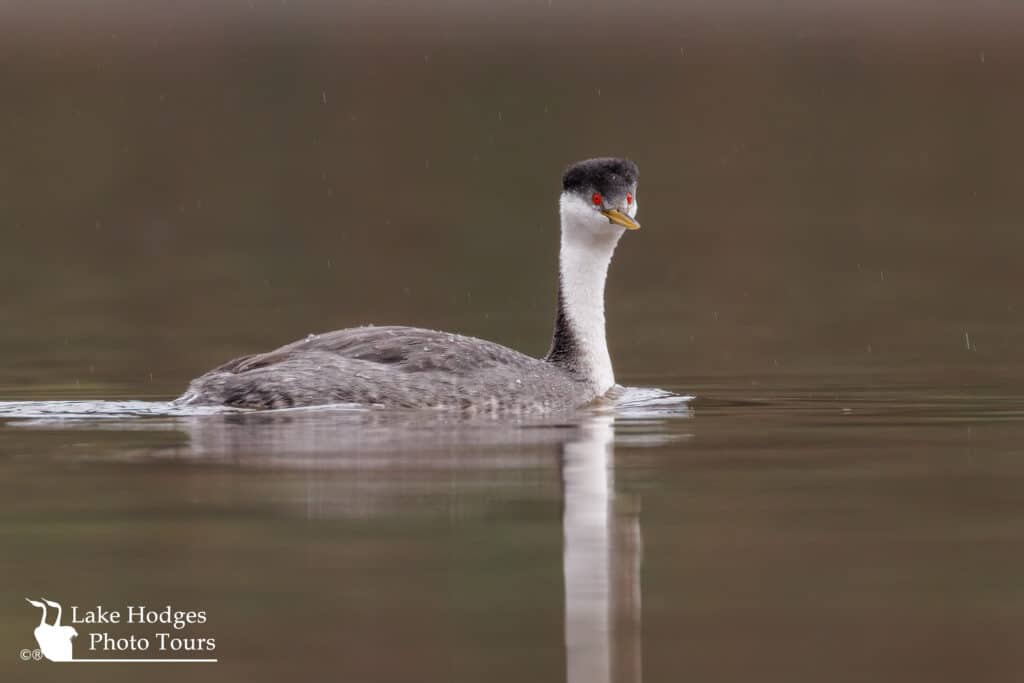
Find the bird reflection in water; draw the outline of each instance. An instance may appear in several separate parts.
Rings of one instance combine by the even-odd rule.
[[[564,633],[566,680],[570,683],[599,683],[641,680],[641,535],[638,500],[615,492],[614,446],[618,444],[645,447],[688,436],[666,426],[672,417],[688,417],[686,404],[649,406],[642,410],[591,412],[548,422],[508,423],[459,419],[456,415],[402,414],[368,411],[244,413],[139,420],[49,421],[48,428],[185,431],[186,441],[163,447],[103,454],[104,462],[119,457],[138,463],[149,459],[188,462],[201,466],[181,484],[195,487],[200,498],[214,490],[219,498],[226,492],[222,484],[202,473],[205,463],[247,469],[272,469],[273,478],[258,480],[272,486],[274,508],[314,519],[389,516],[399,511],[420,516],[431,513],[430,500],[459,509],[461,492],[486,490],[488,501],[536,485],[562,500],[562,573],[564,581]],[[248,505],[254,492],[268,495],[269,489],[242,488]],[[442,494],[434,496],[409,495],[410,491]],[[300,476],[278,476],[283,470]],[[548,488],[557,481],[562,490]]]
[[[615,492],[614,457],[616,415],[609,413],[588,415],[570,423],[501,425],[454,421],[450,424],[405,422],[401,429],[395,429],[391,417],[361,418],[358,430],[337,424],[310,431],[293,422],[247,418],[240,422],[199,420],[192,434],[191,453],[266,452],[268,443],[286,446],[291,464],[296,464],[296,451],[304,452],[307,464],[391,470],[416,463],[418,467],[492,469],[496,475],[517,467],[550,466],[552,455],[556,455],[561,476],[566,668],[567,683],[610,683],[614,681],[637,683],[642,680],[642,604],[641,575],[642,543],[638,499]],[[380,506],[386,487],[374,487],[373,502],[348,498],[348,514],[370,514]],[[660,441],[648,429],[636,442],[647,446]],[[267,454],[266,464],[283,464]],[[675,417],[689,415],[684,408],[675,412]],[[326,510],[322,500],[316,508],[322,515]],[[339,459],[339,443],[348,455]],[[490,449],[501,448],[500,458]]]
[[[566,680],[570,683],[606,683],[612,681],[638,682],[642,679],[640,566],[642,548],[639,521],[635,504],[630,510],[627,502],[616,498],[614,476],[614,426],[612,417],[601,415],[581,424],[576,438],[564,444],[561,464],[563,497],[563,567],[565,586],[565,620]]]

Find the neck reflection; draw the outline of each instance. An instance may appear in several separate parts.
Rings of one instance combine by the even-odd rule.
[[[579,438],[564,444],[562,456],[563,510],[563,570],[565,586],[565,623],[566,677],[567,683],[609,683],[613,681],[641,682],[641,591],[640,582],[641,540],[638,516],[616,499],[614,487],[614,418],[608,415],[596,417],[580,425]]]

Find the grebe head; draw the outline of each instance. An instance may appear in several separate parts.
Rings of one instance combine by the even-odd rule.
[[[628,159],[612,158],[596,158],[578,162],[568,167],[563,173],[560,206],[563,231],[572,231],[574,237],[611,238],[617,241],[625,229],[633,230],[641,228],[635,218],[638,207],[636,194],[639,172],[637,165]]]

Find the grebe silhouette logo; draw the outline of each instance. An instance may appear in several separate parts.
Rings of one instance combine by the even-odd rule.
[[[73,660],[73,645],[72,641],[78,634],[74,627],[66,625],[61,625],[62,609],[62,604],[43,598],[41,602],[26,598],[27,602],[40,609],[42,612],[39,624],[34,630],[34,634],[42,655],[52,662],[64,662]],[[46,623],[47,613],[47,606],[56,609],[56,617],[52,625]]]

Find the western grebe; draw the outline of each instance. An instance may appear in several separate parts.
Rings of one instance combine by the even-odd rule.
[[[607,272],[615,248],[625,229],[636,230],[638,168],[632,161],[615,158],[597,158],[574,163],[563,172],[560,202],[561,231],[557,314],[550,351],[541,361],[495,343],[462,335],[410,327],[360,327],[313,335],[269,352],[237,358],[195,379],[176,403],[266,409],[343,403],[392,408],[441,408],[500,414],[535,414],[579,407],[604,396],[616,385],[605,334],[604,290]]]

